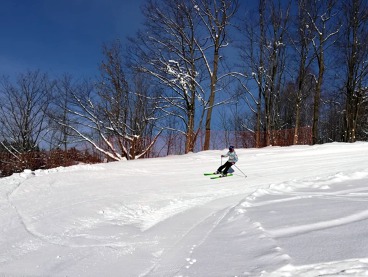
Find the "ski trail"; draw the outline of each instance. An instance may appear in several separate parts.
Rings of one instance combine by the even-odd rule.
[[[40,245],[43,243],[52,243],[44,236],[35,231],[34,231],[29,227],[17,206],[13,201],[13,198],[17,193],[20,189],[24,182],[28,179],[33,177],[34,176],[32,172],[30,171],[26,171],[26,173],[21,173],[19,176],[22,178],[16,178],[15,184],[13,189],[6,195],[7,202],[10,208],[10,210],[14,211],[13,220],[12,218],[13,225],[14,223],[14,218],[16,218],[19,225],[20,224],[21,225],[23,230],[30,236],[35,240],[38,240]],[[6,212],[9,212],[9,208],[8,211]]]
[[[321,263],[311,264],[300,266],[287,265],[269,274],[268,273],[262,274],[262,277],[274,277],[297,276],[309,277],[324,276],[367,276],[368,274],[367,270],[368,266],[368,259],[364,258],[362,259],[355,259],[341,260],[325,263]]]
[[[239,205],[244,199],[245,195],[235,200],[225,208],[216,210],[200,221],[181,237],[174,246],[169,249],[163,251],[155,263],[143,276],[149,277],[160,276],[218,276],[219,272],[225,276],[253,276],[258,275],[266,269],[272,271],[279,267],[288,264],[290,257],[285,254],[283,250],[272,237],[268,236],[262,227],[259,222],[253,222],[247,215],[244,209]],[[233,232],[233,236],[225,240],[223,234]],[[198,214],[198,208],[190,212],[194,214]],[[261,248],[263,255],[256,255],[258,254]],[[273,265],[270,268],[271,260]],[[239,245],[245,246],[240,248]]]
[[[198,215],[204,212],[208,215],[199,220],[179,238],[173,246],[168,249],[163,250],[156,262],[147,272],[141,275],[149,277],[158,276],[178,276],[179,272],[183,270],[183,268],[187,268],[196,263],[196,259],[192,257],[194,250],[198,247],[208,238],[210,234],[227,214],[231,210],[232,206],[218,210],[219,205],[222,206],[221,203],[224,199],[217,199],[205,207],[198,207],[186,212]],[[176,219],[169,219],[181,222],[181,217],[186,218],[186,214],[176,215]],[[211,205],[214,210],[208,214],[206,211]],[[240,196],[235,197],[237,204]],[[233,197],[226,197],[232,199]],[[211,226],[211,228],[207,227]]]
[[[368,211],[362,211],[348,216],[321,222],[316,222],[316,223],[284,228],[276,229],[275,230],[269,229],[268,231],[270,235],[276,238],[283,237],[287,237],[294,236],[305,233],[335,227],[348,224],[359,221],[368,220]]]
[[[278,184],[273,184],[267,189],[259,189],[247,198],[240,206],[255,220],[259,222],[259,226],[264,230],[265,235],[275,240],[290,258],[289,264],[282,267],[278,270],[265,272],[262,276],[286,276],[288,271],[291,276],[305,276],[301,273],[312,269],[312,266],[299,267],[295,265],[314,264],[319,267],[318,261],[322,267],[328,267],[328,263],[345,258],[363,258],[361,245],[366,245],[366,230],[363,224],[359,222],[368,220],[368,213],[366,206],[368,189],[361,185],[366,183],[367,175],[360,173],[354,173],[347,176],[357,176],[347,179],[341,174],[330,177],[324,177],[317,180],[291,181]],[[318,271],[313,269],[310,276],[319,276]],[[343,239],[337,243],[335,237],[340,238],[340,234],[344,234]],[[292,209],[298,210],[296,214]],[[327,184],[334,187],[326,186]],[[344,242],[345,238],[348,243]]]
[[[229,208],[227,212],[220,220],[213,230],[212,229],[204,241],[194,249],[190,257],[188,257],[188,265],[180,271],[178,276],[216,276],[220,272],[225,276],[256,276],[267,270],[273,271],[273,270],[289,263],[290,258],[277,243],[273,238],[269,236],[258,222],[253,222],[244,209],[239,209],[240,205],[238,204]],[[222,236],[226,233],[233,233],[233,236],[229,238]],[[254,253],[259,253],[261,248],[262,256]],[[196,263],[190,263],[195,259]],[[270,262],[272,259],[272,267]]]
[[[32,174],[26,173],[21,173],[19,174],[15,174],[11,176],[0,179],[0,186],[2,186],[0,197],[0,214],[1,230],[4,235],[0,239],[0,245],[9,245],[11,241],[13,243],[11,248],[7,247],[3,248],[0,254],[0,264],[13,260],[30,252],[41,247],[45,244],[40,237],[35,234],[28,228],[23,219],[16,206],[12,201],[12,196],[16,194],[18,190],[25,180],[33,176]],[[3,181],[6,186],[3,186]]]
[[[354,187],[354,182],[358,182],[367,178],[367,171],[355,172],[348,175],[339,173],[329,177],[316,180],[306,180],[297,182],[293,181],[284,183],[271,185],[268,189],[258,189],[243,202],[242,206],[251,208],[255,211],[260,208],[266,209],[269,207],[275,209],[280,203],[292,202],[288,205],[293,205],[293,202],[298,201],[305,199],[314,199],[314,203],[329,203],[323,200],[329,200],[330,202],[349,201],[352,205],[364,207],[364,202],[367,202],[368,189],[360,187]],[[368,219],[368,212],[365,208],[360,211],[350,211],[346,209],[346,215],[340,215],[334,218],[331,215],[313,223],[276,228],[269,228],[267,231],[271,236],[277,238],[294,236],[310,232],[341,226]],[[329,188],[325,184],[329,185],[333,184],[335,188],[334,191],[328,192]]]

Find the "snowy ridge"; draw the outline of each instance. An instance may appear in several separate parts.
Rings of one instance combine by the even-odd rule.
[[[368,170],[345,174],[340,172],[333,175],[321,178],[314,178],[312,182],[307,180],[301,181],[295,180],[278,184],[271,184],[268,189],[258,189],[243,202],[237,210],[239,214],[249,213],[254,214],[262,213],[260,227],[268,236],[280,241],[280,247],[287,244],[291,237],[298,237],[294,240],[307,241],[304,237],[313,239],[326,230],[336,230],[340,237],[354,237],[353,233],[357,232],[356,239],[362,236],[359,231],[348,229],[355,225],[364,225],[358,228],[366,229],[368,218],[366,207],[368,200],[368,188],[360,186],[368,182]],[[261,276],[351,276],[364,276],[368,274],[367,259],[336,260],[332,262],[318,263],[302,266],[293,266],[291,257],[291,263],[282,267],[278,270],[271,272],[262,272]],[[302,210],[298,212],[299,220],[295,218],[283,221],[279,225],[284,227],[272,228],[277,224],[271,224],[272,218],[259,210],[260,207],[268,207],[271,214],[276,215],[280,212],[277,206],[282,206],[285,219],[290,213],[285,212],[284,208],[297,207],[301,200],[308,202],[308,207],[313,210]],[[318,243],[310,243],[314,246],[307,246],[307,256],[315,254],[315,249]],[[354,244],[357,248],[357,252],[363,251],[360,239]],[[351,247],[351,241],[347,239],[347,242],[335,241],[341,245]],[[298,221],[307,222],[306,217],[313,222],[301,225]],[[325,212],[312,216],[318,211],[317,206]],[[337,256],[341,253],[334,254],[331,249],[325,253]],[[343,236],[342,230],[347,230],[348,236]],[[347,206],[349,207],[335,211],[340,206]],[[334,238],[329,236],[328,240],[337,240]],[[348,225],[342,229],[338,231],[343,225]],[[289,224],[294,220],[295,224]],[[296,215],[291,213],[294,218]]]
[[[297,201],[301,199],[320,198],[320,199],[356,201],[368,202],[368,190],[364,188],[350,189],[339,191],[327,192],[331,185],[342,182],[347,181],[366,179],[368,178],[368,169],[367,171],[357,172],[348,175],[340,173],[323,179],[318,179],[314,181],[293,181],[276,185],[274,184],[270,185],[270,189],[262,189],[258,190],[249,197],[241,205],[245,207],[251,207],[278,204],[289,201]],[[324,219],[323,221],[310,224],[284,228],[276,230],[268,230],[269,234],[273,237],[282,237],[293,236],[307,232],[330,228],[345,224],[347,224],[368,219],[368,210],[364,210],[349,215],[329,220]],[[265,201],[256,201],[256,199],[267,195],[279,195],[288,196],[288,197],[280,199]],[[294,190],[303,188],[311,188],[323,190],[322,192],[299,192],[292,193]],[[255,204],[250,203],[255,201]]]
[[[245,179],[236,167],[233,178],[213,180],[203,176],[203,172],[215,170],[221,162],[220,155],[225,151],[208,151],[180,156],[94,165],[80,165],[49,170],[29,171],[0,179],[0,276],[143,276],[147,277],[156,276],[277,276],[360,276],[368,274],[368,239],[366,232],[368,225],[368,158],[368,143],[359,142],[354,144],[336,143],[312,146],[272,147],[261,149],[236,149],[239,159],[237,166],[249,176]]]

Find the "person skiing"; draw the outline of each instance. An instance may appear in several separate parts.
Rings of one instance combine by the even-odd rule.
[[[235,151],[234,146],[230,146],[228,151],[227,154],[223,155],[220,156],[223,157],[229,157],[228,161],[217,169],[216,174],[222,174],[222,176],[227,176],[228,171],[231,167],[233,165],[238,161],[238,157]]]

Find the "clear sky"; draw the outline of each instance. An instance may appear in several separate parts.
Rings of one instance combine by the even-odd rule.
[[[39,69],[52,75],[58,75],[64,73],[71,73],[77,77],[92,76],[97,75],[98,65],[101,60],[102,44],[118,38],[124,40],[127,36],[134,35],[138,28],[142,27],[143,19],[139,8],[146,0],[0,0],[0,75],[13,76],[18,73],[23,73],[28,70],[34,70]]]

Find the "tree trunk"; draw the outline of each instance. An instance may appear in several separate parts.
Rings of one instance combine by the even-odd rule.
[[[318,59],[319,67],[319,71],[315,94],[314,99],[313,112],[313,116],[312,137],[312,142],[313,144],[317,144],[319,140],[318,130],[319,122],[320,109],[321,93],[323,79],[325,67],[324,64],[324,55],[323,51],[320,46],[320,50]]]
[[[194,110],[189,109],[188,122],[187,130],[186,134],[185,153],[192,152],[194,151],[195,142],[194,123],[195,120],[194,115]]]
[[[219,36],[216,37],[215,44],[214,59],[213,66],[214,64],[213,71],[211,77],[210,92],[209,103],[209,107],[207,112],[206,121],[206,130],[204,146],[204,150],[209,150],[210,148],[211,127],[211,123],[213,107],[215,102],[216,87],[217,79],[218,68],[219,54]]]

